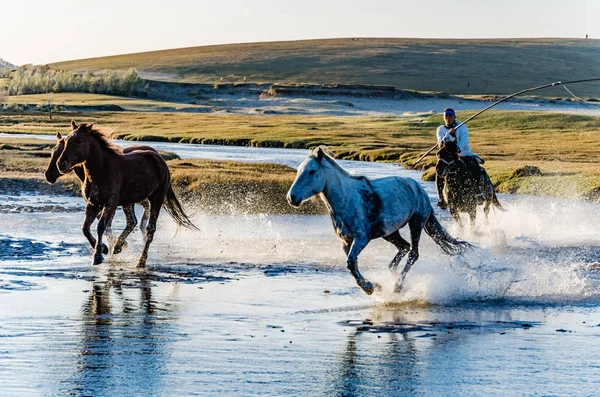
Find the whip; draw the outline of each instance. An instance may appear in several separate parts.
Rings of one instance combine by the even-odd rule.
[[[588,79],[568,81],[563,82],[559,81],[544,85],[523,90],[507,96],[495,102],[467,119],[459,124],[456,128],[458,130],[460,127],[484,112],[488,110],[502,102],[521,94],[549,87],[561,85],[581,83],[583,82],[600,81],[600,78],[591,78],[593,79]],[[412,167],[416,166],[419,162],[438,146],[437,143],[421,156],[412,166]]]

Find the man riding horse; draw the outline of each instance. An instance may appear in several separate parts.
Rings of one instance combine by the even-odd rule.
[[[443,114],[444,120],[444,124],[439,126],[437,130],[437,140],[440,149],[443,141],[455,141],[458,148],[460,157],[467,167],[473,178],[478,180],[479,190],[478,188],[477,204],[483,204],[485,199],[485,193],[486,179],[485,172],[480,165],[485,161],[472,152],[469,143],[468,130],[466,125],[464,124],[457,128],[456,115],[454,110],[450,108],[446,108]],[[446,209],[448,205],[443,195],[444,185],[444,178],[436,174],[436,185],[439,202],[436,205],[442,209]]]

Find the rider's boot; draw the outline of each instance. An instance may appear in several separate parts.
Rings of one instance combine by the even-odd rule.
[[[437,205],[440,209],[444,210],[447,209],[447,204],[443,196],[444,183],[444,179],[436,174],[436,187],[438,196],[438,200]]]

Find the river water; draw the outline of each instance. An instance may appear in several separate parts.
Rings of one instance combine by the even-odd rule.
[[[477,245],[462,257],[445,257],[426,235],[421,240],[421,257],[408,275],[402,294],[392,294],[395,276],[386,269],[395,251],[384,241],[373,241],[359,257],[359,265],[366,278],[383,284],[383,292],[366,297],[344,267],[344,256],[327,216],[230,214],[217,216],[190,209],[201,232],[178,230],[168,216],[161,216],[146,270],[133,267],[142,246],[141,232],[134,232],[124,253],[92,268],[90,251],[80,231],[83,203],[81,198],[21,195],[0,197],[0,395],[100,396],[127,395],[183,396],[192,395],[485,395],[595,395],[600,383],[598,350],[600,346],[600,206],[576,201],[520,196],[500,196],[507,213],[492,213],[488,225],[481,221],[474,231],[459,229],[443,214],[438,214],[449,231]],[[243,148],[157,143],[151,145],[186,157],[281,162],[295,167],[307,156],[305,150]],[[389,164],[341,162],[348,169],[372,177],[399,175],[418,179],[420,174]],[[119,231],[124,222],[120,214],[112,228]],[[422,183],[433,197],[432,183]]]

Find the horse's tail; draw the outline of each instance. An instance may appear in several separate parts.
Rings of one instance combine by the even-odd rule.
[[[485,170],[484,171],[487,191],[485,195],[486,196],[486,200],[496,208],[501,211],[505,212],[506,210],[500,203],[497,197],[494,186],[493,185],[489,176]]]
[[[505,212],[507,211],[500,203],[498,199],[496,194],[495,189],[492,188],[492,200],[491,202],[494,207],[503,212]]]
[[[441,250],[443,253],[450,255],[456,255],[461,254],[468,248],[474,247],[468,242],[456,239],[451,236],[438,221],[434,214],[433,209],[424,227],[425,232],[431,237]]]
[[[191,230],[199,230],[191,221],[181,205],[178,200],[174,192],[171,184],[170,183],[163,205],[168,214],[170,215],[177,224]]]

